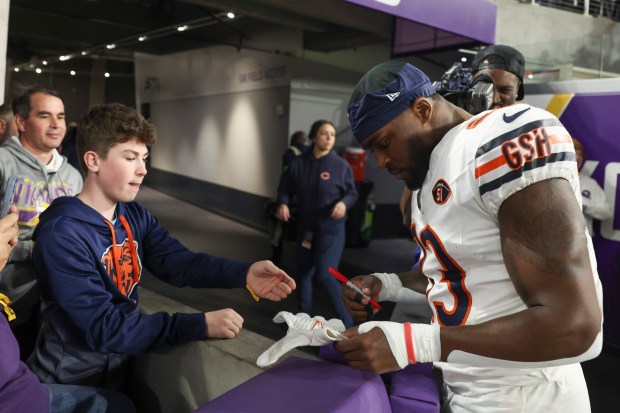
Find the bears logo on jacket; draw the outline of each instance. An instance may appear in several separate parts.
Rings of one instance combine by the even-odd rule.
[[[102,256],[101,261],[107,272],[110,278],[117,286],[122,294],[129,297],[138,284],[132,280],[134,279],[132,260],[130,250],[129,240],[125,239],[123,243],[114,247],[116,250],[116,254],[112,251],[113,246],[108,247]],[[118,258],[118,267],[114,264],[115,254]],[[116,268],[119,268],[121,274],[117,274]],[[140,269],[141,267],[141,262],[137,262]]]

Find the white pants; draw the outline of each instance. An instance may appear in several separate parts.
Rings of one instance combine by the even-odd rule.
[[[480,378],[482,385],[477,389],[475,375],[469,385],[461,386],[457,383],[451,386],[443,382],[442,413],[561,413],[587,413],[591,411],[588,392],[580,363],[571,365],[542,369],[537,383],[524,383],[517,379],[517,384],[510,385],[506,380],[499,379],[500,384],[493,388],[488,378]],[[510,378],[515,377],[510,370],[506,370]],[[493,369],[496,374],[498,369]]]

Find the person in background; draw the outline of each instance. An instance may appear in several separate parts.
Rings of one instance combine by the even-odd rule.
[[[308,137],[306,133],[302,131],[297,131],[292,134],[290,138],[290,142],[289,146],[282,156],[282,172],[286,171],[290,165],[291,161],[300,155],[306,152],[310,147],[308,144]]]
[[[135,409],[131,400],[119,392],[82,386],[47,384],[41,384],[37,376],[19,359],[20,355],[19,346],[11,331],[5,315],[11,320],[15,315],[10,306],[11,302],[8,296],[0,294],[0,351],[0,413],[134,413]],[[0,219],[0,271],[4,268],[12,249],[18,244],[18,211],[15,206],[11,206],[8,215]]]
[[[138,291],[143,267],[158,278],[172,285],[199,288],[247,288],[253,296],[278,301],[288,296],[295,287],[295,281],[269,261],[239,262],[190,251],[164,229],[150,212],[134,200],[145,176],[148,147],[156,142],[154,127],[133,109],[120,104],[94,106],[84,116],[78,131],[78,148],[82,168],[85,172],[84,188],[77,196],[56,198],[43,214],[33,236],[34,241],[33,260],[41,290],[43,321],[34,352],[27,363],[44,383],[78,384],[117,389],[122,388],[130,356],[144,354],[164,347],[210,338],[233,338],[242,330],[243,318],[230,308],[207,312],[169,314],[163,311],[148,315],[140,313]]]
[[[590,410],[588,391],[580,363],[598,356],[602,347],[602,287],[597,272],[593,246],[582,215],[576,159],[571,137],[556,117],[546,111],[520,103],[473,116],[439,96],[424,73],[411,64],[393,61],[378,65],[365,74],[355,88],[346,111],[356,140],[375,155],[377,164],[414,191],[411,204],[412,234],[423,250],[420,268],[398,274],[377,273],[355,277],[352,281],[374,300],[398,301],[410,289],[426,295],[434,314],[431,324],[372,321],[346,331],[346,338],[335,345],[352,367],[382,373],[403,369],[409,364],[433,362],[442,372],[442,401],[446,411],[473,412],[586,412]],[[342,290],[345,303],[356,319],[366,319],[366,300],[359,300],[348,288]]]
[[[353,319],[344,306],[340,294],[340,284],[328,271],[329,267],[338,267],[345,244],[345,222],[347,210],[354,206],[357,199],[357,193],[350,165],[333,150],[336,137],[335,127],[330,121],[319,120],[313,123],[309,134],[312,144],[311,149],[293,160],[282,176],[277,193],[277,218],[285,222],[290,219],[290,211],[288,205],[292,196],[297,196],[298,223],[297,230],[296,264],[299,304],[301,311],[313,316],[313,280],[317,281],[326,291],[338,317],[349,327],[353,325]]]
[[[56,197],[77,195],[82,187],[82,177],[57,150],[62,141],[66,131],[64,103],[56,91],[40,87],[28,88],[13,100],[12,107],[19,134],[8,139],[0,148],[0,198],[4,197],[10,176],[18,176],[18,182],[12,202],[17,206],[19,213],[20,242],[12,251],[3,273],[3,278],[0,284],[0,292],[11,297],[17,317],[11,324],[11,328],[19,343],[22,360],[26,360],[32,351],[40,325],[40,301],[35,272],[32,262],[32,233],[39,221],[39,216]]]
[[[582,210],[590,235],[594,237],[593,219],[602,220],[606,220],[613,217],[613,211],[607,200],[604,192],[597,182],[584,171],[582,167],[584,162],[585,155],[585,151],[581,142],[573,137],[573,142],[577,159],[577,163],[579,171],[579,178],[582,200]]]
[[[67,158],[67,162],[77,170],[81,171],[77,149],[77,126],[78,126],[76,122],[70,122],[68,126],[67,131],[63,140],[61,147],[62,149],[61,154]]]
[[[275,203],[271,202],[269,207],[271,222],[271,238],[272,254],[271,259],[276,265],[280,265],[282,258],[283,245],[284,243],[285,223],[275,217],[274,207]],[[297,131],[290,136],[290,145],[284,153],[282,157],[282,174],[289,168],[291,161],[309,149],[307,134],[302,131]],[[293,220],[294,219],[296,210],[295,199],[290,199],[289,208]]]
[[[504,45],[491,45],[480,50],[475,56],[472,62],[472,74],[473,79],[482,74],[487,74],[492,78],[494,86],[493,102],[490,108],[493,109],[505,107],[511,105],[524,98],[524,89],[523,80],[525,65],[525,60],[522,54],[516,49],[510,46]]]
[[[0,105],[0,144],[4,143],[6,140],[12,136],[17,136],[18,132],[11,106],[10,104],[6,103]]]

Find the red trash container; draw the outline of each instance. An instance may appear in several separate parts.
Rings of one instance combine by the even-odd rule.
[[[366,170],[366,152],[361,148],[349,147],[345,149],[344,158],[350,165],[353,171],[354,179],[356,181],[363,181],[365,176]]]

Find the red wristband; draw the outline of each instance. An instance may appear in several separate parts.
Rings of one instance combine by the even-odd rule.
[[[407,353],[408,359],[409,364],[415,364],[416,362],[413,343],[411,323],[406,321],[404,324],[404,330],[406,346]]]

